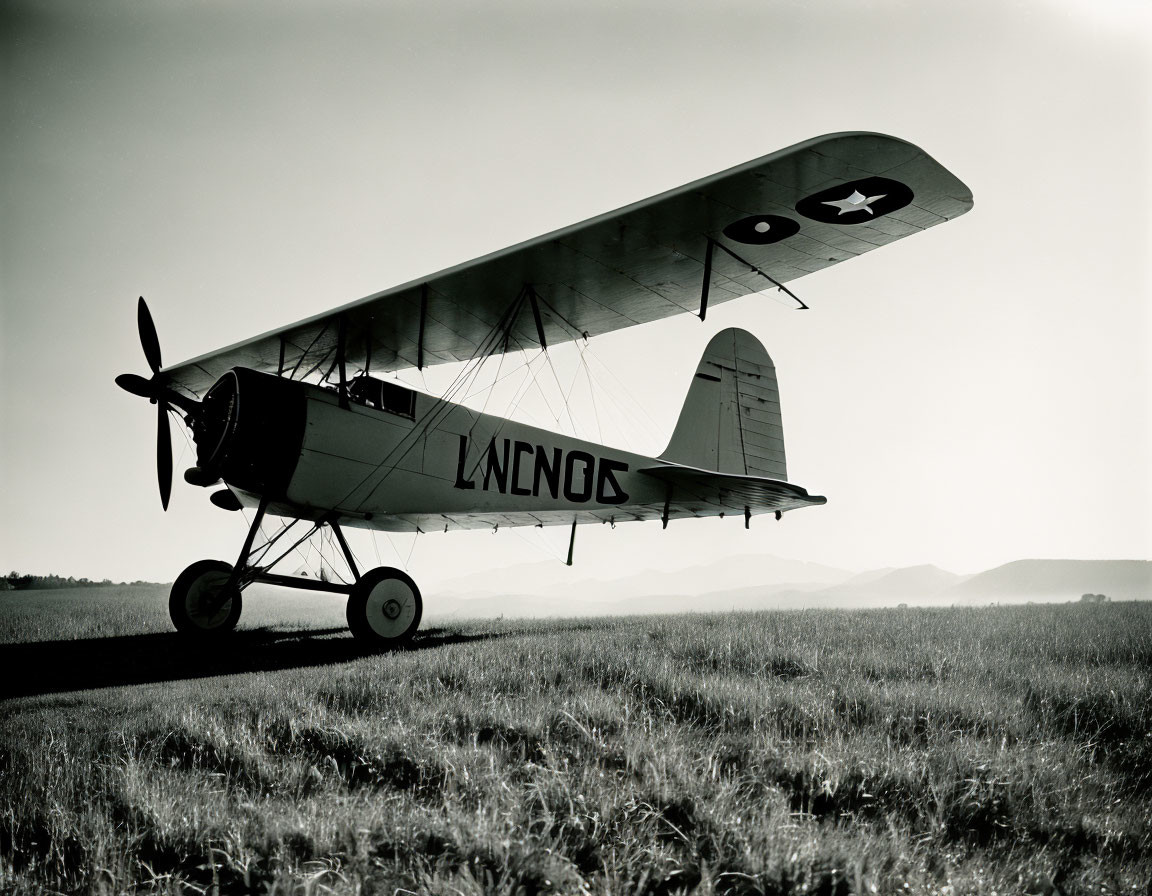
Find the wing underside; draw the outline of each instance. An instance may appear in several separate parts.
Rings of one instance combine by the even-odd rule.
[[[699,313],[704,293],[710,306],[786,283],[961,215],[972,206],[971,192],[958,179],[913,144],[879,134],[849,133],[818,138],[634,204],[174,366],[161,372],[170,385],[198,395],[234,365],[299,377],[331,369],[341,344],[349,367],[379,372],[469,359],[492,352],[530,348],[604,333],[685,312]]]

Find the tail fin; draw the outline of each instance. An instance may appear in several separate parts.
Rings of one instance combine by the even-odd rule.
[[[778,388],[773,362],[760,342],[748,332],[734,328],[721,331],[710,341],[698,366],[670,443],[660,459],[697,468],[729,474],[749,475],[786,481],[787,477]]]

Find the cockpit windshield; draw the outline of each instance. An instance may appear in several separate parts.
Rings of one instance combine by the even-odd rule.
[[[362,375],[352,379],[349,384],[349,396],[352,400],[376,409],[411,419],[415,418],[415,401],[416,393],[396,383],[382,380],[366,375]]]

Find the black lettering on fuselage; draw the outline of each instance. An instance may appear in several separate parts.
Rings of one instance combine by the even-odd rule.
[[[536,446],[532,492],[532,496],[539,496],[541,478],[543,477],[548,488],[551,498],[556,499],[559,493],[561,466],[561,449],[557,447],[551,449],[551,461],[549,462],[547,451],[543,446]]]
[[[534,450],[530,443],[515,440],[512,450],[511,489],[511,494],[525,496],[532,494],[531,489],[523,487],[518,484],[520,471],[520,458],[522,454],[532,454]]]
[[[483,488],[488,491],[490,478],[495,478],[499,493],[506,493],[509,451],[509,443],[507,439],[503,440],[503,449],[502,460],[497,458],[496,447],[496,440],[492,439],[487,454],[483,482]]]
[[[629,469],[627,464],[605,458],[600,460],[597,470],[596,485],[596,499],[599,504],[621,504],[627,501],[628,497],[614,477],[613,472],[625,472]],[[612,495],[607,494],[606,486],[612,486]]]
[[[563,492],[566,499],[573,502],[580,503],[587,502],[592,496],[595,481],[594,476],[595,458],[586,452],[577,450],[569,452],[564,464],[564,475]],[[575,467],[577,463],[583,463],[583,470],[579,490],[575,489],[576,472]]]
[[[456,477],[454,487],[461,489],[475,489],[475,483],[469,479],[465,479],[464,475],[464,471],[467,458],[468,435],[459,435],[458,463]]]
[[[520,496],[547,497],[558,501],[562,495],[564,500],[575,503],[586,503],[594,499],[599,504],[616,505],[627,503],[629,497],[615,475],[630,470],[627,463],[607,458],[599,458],[588,452],[576,449],[565,453],[560,447],[547,447],[517,440],[502,439],[499,448],[494,437],[486,450],[481,488],[485,490]],[[474,489],[477,483],[465,477],[469,437],[460,435],[455,488]],[[531,465],[531,488],[527,485]],[[534,458],[530,463],[523,459],[530,455]]]

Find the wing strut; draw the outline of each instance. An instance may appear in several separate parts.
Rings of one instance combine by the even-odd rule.
[[[338,524],[336,516],[334,516],[328,520],[328,524],[335,535],[344,554],[345,559],[354,578],[358,581],[360,576],[354,557],[349,547],[342,530]]]
[[[759,268],[741,257],[721,243],[714,243],[721,249],[738,262],[747,266],[754,272],[762,276],[798,303],[800,310],[810,310],[808,306],[786,287]],[[706,262],[706,271],[710,265],[710,255]],[[709,238],[709,251],[714,242]],[[703,321],[703,313],[700,317]],[[707,289],[707,283],[704,288]]]
[[[343,409],[349,409],[348,388],[346,370],[346,338],[347,326],[345,317],[341,316],[339,320],[338,333],[337,360],[339,375],[339,406]]]
[[[706,316],[710,285],[712,266],[712,259],[715,242],[712,238],[708,237],[704,265],[703,279],[701,292],[699,317],[703,322]]]
[[[526,288],[530,302],[541,348],[546,351],[547,345],[538,302],[539,297],[534,287],[529,283]]]
[[[572,525],[570,537],[570,541],[566,563],[567,566],[572,566],[573,562],[574,543],[576,532],[577,520],[574,518]]]
[[[425,326],[427,313],[428,291],[428,287],[427,283],[422,283],[420,289],[420,308],[418,342],[418,370],[422,370],[424,363],[424,344]]]

